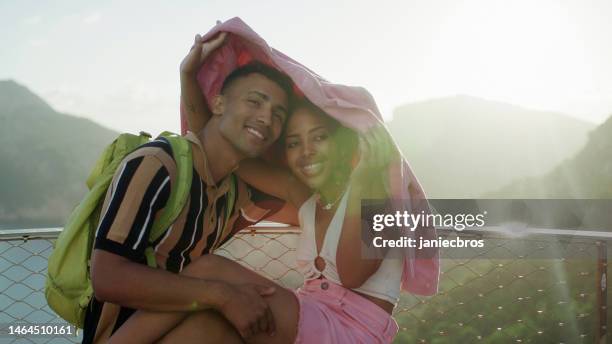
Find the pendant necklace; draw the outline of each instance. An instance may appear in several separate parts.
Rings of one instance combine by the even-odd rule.
[[[321,208],[325,210],[329,210],[333,208],[338,202],[342,197],[346,191],[346,189],[344,189],[333,202],[329,202],[325,204],[321,204],[321,200],[322,198],[320,193],[317,202],[321,207]]]

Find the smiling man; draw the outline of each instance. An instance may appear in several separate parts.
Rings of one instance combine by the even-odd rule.
[[[272,68],[256,63],[239,69],[227,77],[220,95],[214,98],[212,110],[213,114],[212,121],[217,116],[220,120],[219,131],[224,138],[233,145],[236,150],[242,153],[241,157],[256,157],[273,142],[278,138],[288,113],[287,106],[275,99],[283,100],[284,92],[278,93],[278,87],[272,80],[268,70]],[[270,113],[265,116],[250,116],[253,111]],[[222,117],[224,113],[234,113],[233,120],[225,120],[228,116]],[[240,79],[240,83],[235,82]]]
[[[203,254],[211,253],[231,236],[231,232],[222,229],[231,228],[240,215],[240,209],[250,203],[250,191],[248,186],[238,179],[234,195],[229,194],[232,172],[244,158],[257,156],[266,150],[280,135],[289,110],[292,87],[290,79],[272,67],[257,63],[248,64],[233,71],[225,80],[220,94],[213,99],[210,114],[203,103],[185,103],[186,95],[201,92],[195,80],[196,72],[209,51],[199,37],[181,66],[181,89],[185,109],[211,118],[199,133],[191,134],[193,161],[193,181],[186,205],[177,219],[153,245],[158,269],[148,268],[144,252],[148,243],[140,238],[147,237],[155,218],[164,208],[170,194],[173,172],[168,170],[162,162],[173,160],[171,148],[167,140],[159,139],[142,146],[125,159],[115,176],[105,202],[95,240],[91,272],[95,296],[89,308],[84,328],[84,342],[104,342],[138,309],[162,311],[196,311],[211,309],[218,311],[237,328],[253,328],[273,329],[274,325],[269,307],[263,297],[275,292],[273,288],[256,285],[233,285],[226,283],[189,277],[189,264]],[[232,196],[234,205],[228,217],[226,211]]]

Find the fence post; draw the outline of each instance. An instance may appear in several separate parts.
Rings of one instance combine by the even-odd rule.
[[[597,339],[597,343],[601,344],[606,343],[607,335],[607,241],[598,241],[598,263],[596,287],[597,291],[598,320],[598,328],[596,333],[598,333]]]

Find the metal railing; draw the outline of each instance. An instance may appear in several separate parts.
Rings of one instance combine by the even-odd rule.
[[[453,258],[448,250],[441,249],[442,265],[439,292],[435,297],[426,298],[408,294],[403,295],[394,315],[401,328],[395,342],[422,343],[607,343],[606,333],[608,316],[607,297],[607,246],[612,233],[593,231],[584,232],[543,229],[526,230],[518,237],[496,228],[461,233],[462,238],[472,236],[487,240],[484,248],[471,250],[471,254]],[[456,237],[456,232],[448,231],[442,235],[448,237]],[[556,251],[557,258],[549,257],[550,251]]]
[[[445,248],[441,250],[441,276],[439,293],[432,297],[422,297],[403,293],[393,315],[401,328],[395,343],[605,343],[608,316],[607,299],[607,246],[612,233],[596,231],[573,232],[539,229],[523,232],[522,236],[509,236],[502,231],[493,228],[470,232],[466,231],[461,235],[487,239],[483,249],[474,249],[457,257]],[[9,324],[65,324],[47,307],[43,293],[47,260],[60,229],[39,229],[35,230],[0,230],[0,323],[4,331]],[[296,239],[299,232],[295,227],[252,227],[239,233],[217,253],[231,258],[288,287],[294,288],[301,284],[302,278],[294,269]],[[0,343],[46,343],[79,342],[79,337],[67,337],[13,336],[2,333]],[[543,259],[540,253],[547,249],[558,251],[560,257]],[[457,233],[441,230],[441,237],[452,237]]]

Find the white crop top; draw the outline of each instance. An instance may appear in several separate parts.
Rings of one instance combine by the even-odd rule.
[[[297,267],[298,271],[303,274],[305,280],[315,279],[322,276],[337,284],[341,284],[336,265],[336,254],[347,205],[349,190],[346,191],[342,198],[326,232],[321,249],[320,256],[325,260],[325,266],[322,272],[315,267],[315,260],[317,256],[317,249],[315,235],[315,216],[317,196],[313,195],[300,207],[298,215],[301,228],[301,232],[296,251]],[[385,258],[378,269],[361,287],[352,290],[388,301],[395,305],[399,298],[403,263],[402,259]]]

